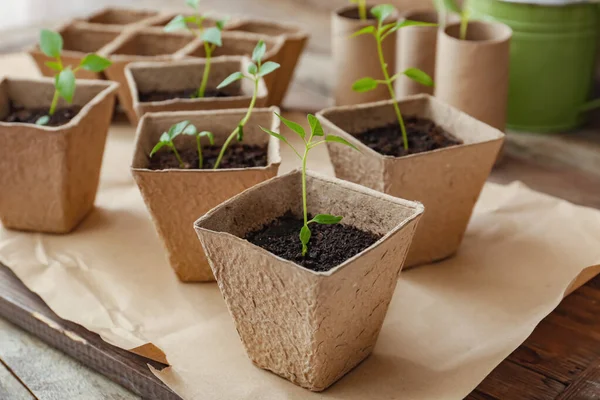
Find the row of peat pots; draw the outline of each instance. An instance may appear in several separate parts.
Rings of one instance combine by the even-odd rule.
[[[588,103],[592,94],[599,32],[599,6],[596,2],[531,0],[515,2],[504,0],[465,0],[462,10],[458,8],[448,14],[441,27],[406,26],[398,31],[398,35],[386,38],[381,47],[390,71],[402,72],[409,68],[419,68],[434,78],[435,87],[426,87],[403,76],[397,78],[396,93],[399,97],[419,93],[433,94],[440,99],[499,129],[544,133],[563,132],[579,127],[585,120]],[[355,7],[346,7],[334,14],[332,19],[334,63],[337,81],[334,90],[336,104],[353,104],[386,99],[390,96],[384,85],[366,93],[358,93],[352,90],[352,85],[357,79],[367,76],[384,79],[376,50],[372,45],[373,38],[369,35],[351,37],[352,33],[362,28],[376,24],[374,20],[359,20]],[[413,10],[403,14],[405,19],[433,23],[438,22],[437,12],[425,10]],[[462,16],[469,20],[465,40],[460,40]]]
[[[502,118],[480,121],[461,109],[484,102],[490,109],[501,108],[502,87],[508,80],[508,27],[485,23],[469,22],[470,40],[457,40],[453,24],[439,34],[438,68],[443,57],[446,68],[435,71],[438,92],[447,80],[446,97],[419,94],[391,100],[336,106],[308,116],[307,129],[278,115],[280,103],[308,35],[301,30],[273,22],[248,20],[206,21],[222,33],[207,75],[206,41],[187,33],[165,33],[163,26],[176,18],[155,13],[112,9],[70,24],[61,31],[63,39],[61,65],[47,57],[59,52],[56,36],[48,35],[41,49],[31,50],[42,69],[48,66],[57,79],[30,80],[6,78],[0,84],[0,219],[5,227],[24,231],[69,233],[93,210],[105,144],[116,96],[138,129],[130,168],[166,250],[170,265],[182,282],[217,281],[249,357],[256,364],[310,390],[324,390],[372,353],[402,266],[413,267],[450,257],[458,251],[474,206],[504,140]],[[336,15],[334,22],[336,56],[355,57],[346,65],[344,79],[359,79],[381,70],[366,71],[376,41],[362,45],[365,35],[347,39],[360,20]],[[337,176],[331,179],[303,169],[278,177],[281,141],[303,160],[315,145],[326,145]],[[207,76],[206,90],[218,91],[223,81],[222,96],[142,101],[170,90],[183,91],[200,86]],[[45,115],[68,88],[75,89],[71,106],[59,99],[60,123]],[[69,80],[62,69],[66,65],[84,65],[77,73],[96,80]],[[280,121],[299,136],[294,141],[280,134]],[[400,41],[404,43],[416,27],[402,27]],[[397,20],[392,12],[382,16],[382,21]],[[385,55],[390,71],[396,57]],[[498,88],[484,78],[496,75]],[[422,40],[416,29],[410,43]],[[460,98],[459,108],[448,105]],[[460,70],[470,63],[469,73]],[[360,76],[348,77],[355,70]]]

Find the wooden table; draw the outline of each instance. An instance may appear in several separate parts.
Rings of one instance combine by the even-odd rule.
[[[179,399],[176,395],[158,381],[149,371],[145,364],[149,363],[158,369],[160,365],[104,343],[98,336],[75,324],[62,320],[51,311],[38,296],[32,293],[5,267],[0,264],[0,314],[5,320],[0,319],[0,399],[132,399],[142,397],[152,399]],[[600,318],[600,276],[577,290],[563,301],[560,306],[539,325],[528,340],[495,369],[468,398],[473,399],[600,399]],[[255,0],[251,2],[234,0],[204,0],[205,4],[225,13],[234,9],[239,13],[259,14],[269,17],[293,19],[310,27],[314,35],[326,38],[312,41],[302,62],[291,90],[295,93],[287,99],[286,105],[290,108],[314,111],[327,103],[331,80],[329,71],[328,16],[321,3],[314,0]],[[504,161],[493,173],[490,180],[505,183],[518,179],[535,189],[587,206],[600,208],[600,176],[549,154],[541,157],[537,147],[522,151],[528,140],[519,136],[516,147],[508,146],[509,152]],[[29,44],[36,35],[37,29],[21,30],[14,41],[0,40],[0,51]],[[566,141],[600,141],[588,132],[558,140]],[[156,0],[141,0],[137,2],[153,6],[161,4]],[[542,145],[550,149],[557,139],[550,137]],[[595,157],[586,153],[586,160]]]

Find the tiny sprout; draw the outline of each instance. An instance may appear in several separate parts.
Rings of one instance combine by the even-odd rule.
[[[217,21],[215,27],[205,28],[203,24],[207,17],[200,14],[198,10],[199,4],[199,0],[186,0],[187,5],[194,9],[195,14],[190,16],[178,15],[171,20],[163,29],[168,32],[183,30],[187,30],[195,34],[202,39],[205,53],[205,67],[200,87],[196,93],[196,97],[204,98],[210,73],[212,56],[216,48],[222,46],[222,31],[226,23],[226,19]],[[190,27],[191,24],[195,29]]]
[[[394,82],[399,76],[404,75],[413,80],[419,83],[430,87],[434,85],[432,78],[425,72],[417,68],[409,68],[400,73],[390,76],[388,70],[388,65],[384,57],[382,43],[387,37],[401,28],[409,26],[437,26],[437,24],[406,20],[389,23],[384,25],[384,21],[396,11],[392,5],[387,4],[383,4],[371,8],[371,14],[377,19],[377,26],[368,26],[359,30],[352,35],[353,37],[366,34],[370,34],[374,36],[376,43],[378,56],[384,79],[378,80],[371,77],[365,77],[358,80],[353,84],[352,89],[357,92],[365,92],[373,90],[381,84],[386,85],[390,94],[398,121],[402,133],[404,149],[408,151],[408,138],[403,118],[394,91]]]
[[[151,151],[150,156],[151,157],[162,148],[165,146],[173,151],[180,168],[185,168],[185,164],[176,148],[174,144],[174,139],[178,136],[182,134],[196,137],[197,149],[199,160],[199,169],[202,169],[203,165],[203,155],[201,143],[201,137],[207,137],[212,146],[214,143],[214,137],[212,133],[207,131],[198,132],[197,128],[188,121],[182,121],[170,127],[168,131],[163,133],[160,137],[158,142]]]
[[[213,169],[217,169],[220,164],[228,146],[235,137],[240,143],[243,139],[244,128],[250,117],[257,100],[259,82],[261,78],[269,74],[279,68],[280,64],[270,61],[262,63],[262,59],[266,52],[266,46],[263,40],[260,40],[253,51],[252,58],[252,62],[247,69],[247,75],[242,72],[236,72],[224,79],[222,83],[217,86],[217,90],[225,87],[236,81],[243,79],[248,79],[254,83],[253,93],[249,107],[245,115],[238,125],[226,140],[222,147]]]
[[[211,132],[205,131],[198,132],[197,128],[193,125],[189,124],[183,131],[183,134],[196,137],[197,149],[199,159],[199,163],[198,165],[199,169],[203,169],[203,155],[201,143],[201,137],[207,137],[210,145],[214,145],[214,136]]]
[[[466,40],[467,36],[468,24],[470,16],[470,11],[463,5],[462,9],[454,0],[436,0],[435,3],[438,10],[448,11],[454,13],[458,15],[460,19],[460,34],[459,38],[462,40]]]
[[[336,216],[325,214],[318,214],[308,221],[307,200],[306,166],[309,150],[321,144],[328,142],[334,142],[343,144],[359,151],[355,146],[341,137],[333,135],[325,135],[324,131],[318,119],[313,115],[309,114],[307,117],[310,128],[310,135],[307,140],[305,129],[299,124],[289,120],[276,113],[281,122],[298,135],[304,143],[305,149],[302,155],[291,145],[283,135],[261,127],[263,131],[287,144],[302,161],[302,193],[303,215],[304,223],[299,235],[300,241],[302,245],[302,255],[305,256],[308,250],[308,246],[311,236],[311,232],[308,225],[312,223],[323,224],[337,224],[342,220],[343,216]],[[323,140],[314,141],[312,140],[320,136]]]
[[[40,34],[40,41],[39,45],[42,52],[47,56],[55,60],[44,63],[46,66],[57,72],[54,81],[55,91],[48,115],[40,117],[35,123],[39,125],[47,125],[50,121],[50,117],[55,113],[59,98],[62,98],[70,104],[73,99],[76,87],[76,82],[75,73],[81,69],[96,72],[102,72],[111,65],[110,61],[96,54],[87,54],[81,61],[77,67],[67,66],[63,65],[61,55],[63,48],[63,40],[60,34],[54,31],[43,29]]]
[[[358,11],[360,20],[364,20],[363,21],[367,19],[367,11],[366,0],[351,0],[349,1],[353,4],[357,4]]]

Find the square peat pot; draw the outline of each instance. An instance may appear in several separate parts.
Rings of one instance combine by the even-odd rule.
[[[124,33],[103,50],[105,55],[114,63],[104,72],[108,79],[119,83],[118,100],[126,113],[131,124],[136,125],[138,119],[133,106],[133,100],[127,82],[125,74],[125,68],[129,63],[137,61],[171,61],[182,57],[188,51],[188,46],[193,46],[194,36],[185,32],[165,32],[158,28],[148,28]]]
[[[219,15],[215,13],[211,12],[203,21],[203,26],[207,28],[216,26],[217,21],[225,20],[225,24],[223,30],[226,31],[234,29],[241,21],[239,18],[226,16],[227,15]],[[169,12],[167,13],[161,13],[159,17],[154,18],[150,24],[150,26],[155,27],[161,27],[163,28],[178,15],[184,15],[184,17],[192,17],[194,14],[178,13]],[[192,23],[188,23],[189,28],[197,29],[196,25]]]
[[[61,35],[64,43],[61,58],[64,65],[69,65],[75,68],[88,53],[102,53],[102,49],[117,38],[120,34],[120,30],[102,26],[99,27],[70,24],[58,30]],[[54,77],[56,72],[45,65],[46,62],[55,60],[47,56],[40,50],[39,45],[36,45],[29,50],[29,53],[37,65],[43,76]],[[78,79],[103,79],[103,74],[82,69],[74,73]]]
[[[345,146],[327,146],[337,177],[366,186],[393,196],[421,201],[427,210],[419,226],[407,259],[407,267],[440,260],[453,255],[458,250],[475,204],[504,140],[503,133],[438,100],[431,96],[422,94],[403,98],[399,103],[403,116],[416,116],[429,119],[463,142],[459,145],[401,157],[385,156],[369,148],[353,136],[372,128],[383,126],[397,121],[391,100],[352,106],[344,106],[325,109],[317,114],[327,132],[344,137],[359,148],[360,153]]]
[[[151,25],[155,19],[159,19],[160,15],[158,11],[138,9],[134,9],[115,7],[106,7],[82,20],[80,20],[83,24],[91,26],[100,26],[117,28],[122,30],[142,26]]]
[[[40,126],[33,124],[0,122],[0,219],[6,228],[29,231],[56,233],[67,233],[74,229],[93,208],[98,185],[105,143],[113,111],[117,84],[111,82],[93,81],[78,81],[73,104],[82,107],[78,114],[66,124],[55,127]],[[49,108],[55,91],[52,78],[43,78],[34,80],[6,78],[0,81],[0,121],[4,120],[11,110],[11,106],[31,108]],[[66,103],[60,102],[58,108],[65,107]]]
[[[382,237],[371,246],[327,272],[316,272],[279,257],[243,239],[246,235],[292,210],[301,216],[302,204],[301,171],[296,171],[271,179],[243,192],[213,209],[194,224],[239,335],[249,357],[256,366],[268,370],[312,391],[323,391],[356,366],[371,353],[375,345],[396,286],[397,278],[405,259],[420,217],[424,209],[420,203],[403,200],[348,182],[308,172],[307,179],[308,212],[312,214],[324,213],[344,216],[343,223],[375,234]]]
[[[173,124],[187,120],[196,126],[199,131],[206,130],[214,133],[215,145],[220,147],[246,113],[246,109],[184,112],[149,113],[142,117],[138,128],[131,170],[157,230],[165,246],[170,264],[181,281],[188,282],[214,281],[213,275],[193,228],[193,224],[197,218],[222,202],[260,182],[276,176],[281,161],[278,140],[263,132],[260,126],[279,131],[279,121],[274,114],[279,109],[273,107],[254,110],[244,130],[244,143],[252,145],[267,145],[267,165],[262,167],[227,169],[171,169],[155,170],[149,169],[149,154],[163,132],[167,131]],[[196,148],[195,137],[181,135],[175,139],[175,144],[179,151]]]
[[[239,80],[220,90],[225,96],[217,97],[189,98],[179,98],[156,101],[140,101],[140,94],[156,92],[182,91],[199,88],[201,83],[206,63],[206,59],[187,59],[168,62],[138,62],[129,64],[125,69],[125,73],[134,109],[138,118],[149,112],[207,110],[242,108],[247,108],[251,101],[255,84],[247,79]],[[237,57],[219,57],[212,60],[207,87],[207,91],[216,91],[219,84],[232,73],[246,70],[251,61],[247,58]],[[261,78],[256,103],[256,107],[265,107],[268,93],[265,82]]]
[[[282,103],[292,79],[299,59],[309,38],[309,33],[300,27],[289,23],[279,23],[274,21],[270,21],[257,19],[251,19],[240,21],[232,30],[274,37],[280,37],[284,40],[279,63],[282,64],[277,74],[277,80],[274,87],[269,86],[269,105],[274,105],[278,106]]]

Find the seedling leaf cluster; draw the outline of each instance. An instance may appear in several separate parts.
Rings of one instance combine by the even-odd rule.
[[[304,144],[304,148],[303,155],[282,135],[271,130],[261,127],[263,131],[287,144],[300,159],[302,163],[302,191],[303,219],[304,223],[299,234],[300,241],[302,246],[302,256],[305,256],[308,250],[308,244],[312,234],[309,226],[311,223],[324,224],[338,224],[344,217],[325,214],[318,214],[308,221],[307,198],[307,190],[306,175],[308,154],[310,150],[322,144],[329,142],[339,143],[350,147],[358,151],[355,146],[341,137],[334,135],[326,135],[319,121],[314,115],[310,114],[307,117],[310,128],[310,134],[308,138],[305,129],[299,124],[289,120],[276,113],[281,122],[300,137]]]
[[[39,125],[46,125],[50,121],[50,117],[54,115],[60,98],[62,98],[68,103],[72,103],[76,88],[76,82],[75,73],[81,69],[97,73],[103,71],[111,65],[111,61],[96,54],[87,54],[75,68],[69,65],[64,65],[61,55],[63,50],[63,39],[60,33],[45,29],[41,31],[39,43],[40,49],[45,55],[53,59],[53,61],[46,61],[45,65],[56,72],[54,80],[55,91],[49,111],[49,115],[40,117],[35,123]]]
[[[380,85],[385,85],[388,89],[401,130],[403,139],[404,150],[408,150],[408,138],[403,118],[397,101],[395,96],[394,83],[399,76],[404,75],[413,80],[426,86],[432,87],[434,84],[433,79],[425,72],[417,68],[409,68],[404,71],[391,76],[388,70],[388,65],[385,59],[383,51],[383,41],[388,37],[399,29],[409,26],[437,26],[437,24],[407,20],[403,20],[395,22],[385,23],[386,20],[396,12],[394,6],[387,4],[382,4],[372,8],[371,13],[377,20],[376,26],[368,26],[359,30],[352,35],[354,37],[362,35],[372,35],[375,39],[379,61],[384,79],[375,79],[371,77],[365,77],[358,80],[352,86],[353,90],[359,92],[367,92],[375,89]]]
[[[183,121],[171,126],[168,131],[163,133],[160,137],[158,142],[151,151],[150,156],[151,157],[157,152],[164,147],[169,148],[174,154],[179,164],[179,168],[185,168],[185,164],[174,144],[174,139],[181,134],[195,137],[196,139],[199,162],[198,168],[202,170],[203,164],[203,155],[201,141],[201,137],[207,137],[210,144],[214,146],[214,137],[212,133],[207,131],[198,131],[196,127],[188,121]]]

